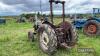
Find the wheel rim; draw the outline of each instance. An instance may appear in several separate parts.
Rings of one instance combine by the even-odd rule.
[[[48,45],[49,41],[48,34],[44,31],[42,35],[41,34],[40,42],[43,49],[47,50],[48,49]]]
[[[97,29],[96,25],[91,24],[91,26],[90,24],[87,28],[87,32],[92,33],[96,33],[96,29]]]

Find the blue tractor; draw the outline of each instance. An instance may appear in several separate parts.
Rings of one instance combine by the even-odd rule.
[[[100,15],[100,8],[93,8],[93,13],[92,17],[91,17],[88,19],[77,19],[73,21],[74,24],[76,28],[83,28],[84,35],[85,34],[89,36],[91,36],[100,35],[100,17],[96,17],[99,15]]]

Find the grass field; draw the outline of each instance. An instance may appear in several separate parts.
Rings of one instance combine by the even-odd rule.
[[[27,33],[31,28],[32,30],[32,23],[27,23],[29,22],[23,23],[15,23],[15,20],[8,20],[6,24],[4,25],[0,25],[0,56],[49,56],[45,54],[40,50],[40,49],[38,45],[38,41],[36,39],[33,43],[28,41],[27,34]],[[56,52],[55,56],[86,56],[85,54],[80,54],[77,52],[77,48],[94,48],[96,52],[96,56],[100,56],[100,36],[90,37],[85,36],[82,32],[82,30],[79,30],[77,34],[78,34],[79,38],[78,45],[74,48],[69,51],[70,50],[64,49],[58,49],[57,54]],[[55,23],[58,23],[59,20],[55,20]],[[86,55],[89,56],[94,56],[91,54]]]

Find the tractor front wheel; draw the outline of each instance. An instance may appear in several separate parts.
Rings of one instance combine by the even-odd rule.
[[[32,31],[29,31],[28,33],[28,37],[29,41],[33,42],[34,40],[34,35]]]

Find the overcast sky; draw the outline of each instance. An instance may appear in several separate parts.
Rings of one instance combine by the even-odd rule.
[[[18,15],[25,12],[33,12],[40,11],[40,0],[0,0],[0,15]],[[65,0],[66,2],[65,7],[66,13],[88,13],[92,12],[92,8],[100,8],[100,0]],[[42,9],[43,13],[49,14],[49,2],[48,1],[50,0],[41,0],[42,2]],[[57,14],[61,14],[61,5],[59,4],[60,5],[55,5],[54,8],[54,13]]]

